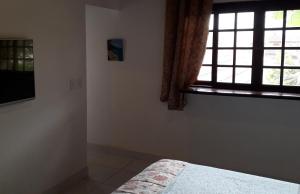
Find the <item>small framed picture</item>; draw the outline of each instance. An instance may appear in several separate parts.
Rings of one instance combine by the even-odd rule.
[[[110,39],[107,41],[108,53],[108,60],[111,61],[124,61],[124,43],[123,39]]]

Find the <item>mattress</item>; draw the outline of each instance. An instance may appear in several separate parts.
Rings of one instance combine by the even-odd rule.
[[[225,170],[210,167],[192,164],[181,161],[163,159],[149,166],[142,172],[117,189],[113,194],[149,194],[153,193],[162,194],[300,194],[300,186],[296,184],[277,180]]]

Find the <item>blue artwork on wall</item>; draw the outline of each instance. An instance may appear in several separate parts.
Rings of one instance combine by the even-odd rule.
[[[123,39],[110,39],[107,44],[108,48],[108,60],[111,61],[124,61],[124,48]]]

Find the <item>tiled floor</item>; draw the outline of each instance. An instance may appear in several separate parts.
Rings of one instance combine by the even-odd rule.
[[[110,148],[104,147],[99,146],[90,144],[88,147],[88,158],[89,178],[74,186],[63,193],[64,194],[109,194],[128,180],[140,172],[152,163],[162,158],[150,155]]]

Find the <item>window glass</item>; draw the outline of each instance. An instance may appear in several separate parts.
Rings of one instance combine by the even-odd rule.
[[[288,86],[300,86],[300,70],[298,69],[286,69],[284,70],[283,81],[283,85]]]
[[[263,65],[266,66],[280,66],[281,64],[281,52],[282,54],[281,50],[271,50],[267,49],[265,50],[264,51],[264,60]]]
[[[237,49],[236,52],[236,65],[252,65],[252,50],[248,49]]]
[[[217,81],[219,82],[228,83],[232,83],[233,73],[233,68],[231,67],[218,67],[217,70]]]
[[[300,47],[300,30],[286,30],[286,35],[285,46],[288,47]]]
[[[207,41],[206,47],[212,47],[213,45],[213,32],[209,32],[208,36]]]
[[[237,47],[252,47],[253,45],[253,31],[238,31],[237,34]]]
[[[248,84],[252,83],[251,82],[251,79],[252,69],[250,68],[236,68],[235,75],[235,83]]]
[[[23,60],[17,60],[16,70],[19,71],[23,71]]]
[[[282,45],[282,30],[268,30],[270,31],[265,31],[265,35],[264,46],[267,47],[281,47]]]
[[[25,65],[24,70],[27,71],[33,71],[34,69],[34,64],[32,59],[26,59],[25,61]]]
[[[215,15],[211,14],[209,24],[209,30],[213,30],[214,26],[214,16]]]
[[[202,66],[200,70],[200,72],[198,76],[198,80],[205,81],[211,81],[212,73],[212,67],[210,66]]]
[[[219,29],[234,29],[235,21],[235,14],[233,13],[226,13],[224,14],[219,14]]]
[[[300,67],[300,50],[285,50],[285,58],[284,62],[285,66],[296,66]]]
[[[205,56],[204,57],[203,64],[212,64],[212,49],[206,49]]]
[[[0,70],[7,70],[7,60],[0,60]]]
[[[282,11],[267,11],[265,15],[265,28],[279,28],[283,27],[283,16],[284,12]]]
[[[287,13],[287,21],[286,26],[289,27],[300,27],[300,10],[288,10]]]
[[[219,32],[219,42],[218,46],[221,47],[233,47],[234,45],[234,32]]]
[[[218,65],[233,65],[233,50],[227,49],[219,49],[218,52]]]
[[[264,68],[263,73],[263,84],[266,85],[280,85],[280,69],[270,69]]]
[[[237,16],[237,29],[252,29],[254,26],[254,12],[245,12],[243,13],[238,13]]]

